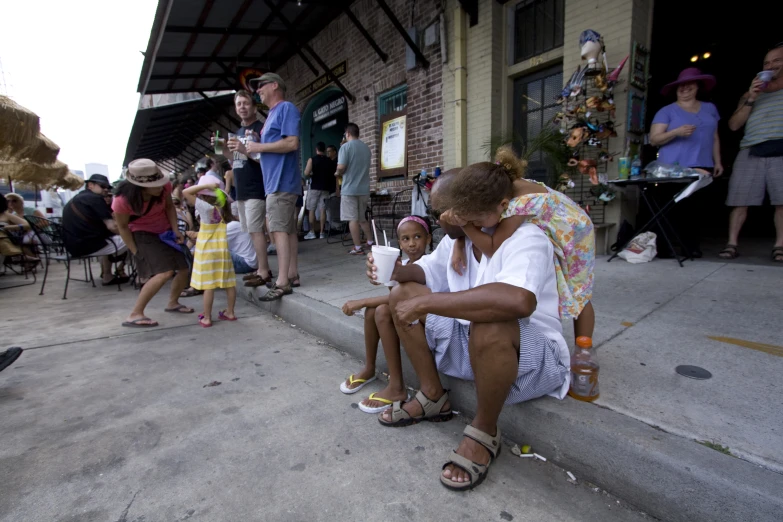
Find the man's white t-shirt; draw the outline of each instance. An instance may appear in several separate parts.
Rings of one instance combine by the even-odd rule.
[[[467,290],[475,286],[478,272],[479,264],[472,252],[472,243],[469,238],[465,237],[466,258],[468,262],[467,268],[461,276],[451,267],[451,257],[457,241],[445,235],[439,243],[436,249],[430,254],[422,257],[414,263],[421,266],[425,274],[426,286],[433,292],[455,292]]]
[[[489,283],[503,283],[522,288],[534,294],[537,302],[536,309],[527,320],[545,336],[558,344],[560,360],[565,367],[570,367],[570,353],[562,332],[562,326],[559,314],[559,300],[553,256],[553,248],[549,239],[536,225],[525,223],[519,227],[511,237],[502,243],[491,259],[483,258],[480,264],[476,286]],[[566,379],[559,393],[551,394],[560,398],[564,397],[568,390],[570,380]]]
[[[240,222],[233,221],[227,224],[226,232],[229,252],[239,256],[251,267],[258,267],[257,258],[251,238],[249,234],[242,231]]]
[[[481,262],[476,261],[472,251],[472,242],[466,237],[468,268],[462,276],[456,273],[451,266],[451,255],[456,241],[448,237],[443,238],[434,252],[416,262],[425,273],[427,287],[434,292],[454,292],[467,290],[487,283],[503,283],[522,288],[534,294],[537,301],[536,309],[530,317],[522,320],[534,325],[547,338],[557,343],[561,362],[566,368],[570,367],[570,354],[563,335],[559,312],[559,301],[553,257],[553,248],[547,236],[535,225],[526,223],[517,229],[515,233],[501,245],[492,258],[482,257]],[[566,379],[561,389],[551,395],[562,399],[568,391],[570,379]],[[468,325],[469,321],[457,319],[461,324]]]

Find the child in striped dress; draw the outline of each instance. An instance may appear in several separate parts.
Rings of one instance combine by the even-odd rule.
[[[203,298],[204,311],[199,317],[199,322],[202,327],[212,327],[211,316],[215,289],[224,288],[227,294],[227,309],[218,313],[219,320],[235,321],[236,281],[232,260],[229,252],[226,231],[226,223],[231,220],[230,209],[226,194],[220,189],[217,182],[211,182],[208,176],[203,176],[198,185],[185,189],[182,193],[190,205],[194,206],[200,221],[200,228],[196,244],[191,279],[192,288],[204,291]]]

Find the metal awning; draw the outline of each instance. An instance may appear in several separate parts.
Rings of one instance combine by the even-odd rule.
[[[237,88],[237,69],[246,67],[274,71],[295,55],[299,55],[315,77],[324,74],[331,76],[332,64],[326,64],[308,42],[342,13],[346,14],[381,60],[385,62],[388,56],[349,9],[354,0],[219,0],[159,0],[137,90],[142,94],[214,91]],[[423,66],[428,67],[429,63],[417,45],[410,37],[385,0],[375,0],[377,5],[411,48]],[[331,78],[350,100],[355,99],[336,77]]]
[[[207,92],[234,90],[239,87],[239,72],[246,67],[274,72],[297,54],[316,78],[325,74],[352,102],[356,99],[331,71],[336,64],[327,64],[308,42],[340,15],[344,13],[382,62],[388,61],[388,56],[350,9],[355,0],[204,0],[159,0],[137,89],[143,95],[178,93],[199,93],[204,99],[153,109],[139,109],[126,150],[125,164],[138,157],[146,157],[158,161],[167,161],[164,165],[175,170],[188,167],[209,151],[209,133],[216,124],[234,128],[240,126],[234,115],[232,96],[208,97]],[[375,4],[412,50],[422,66],[429,67],[428,61],[385,0],[374,0]]]
[[[216,129],[223,133],[233,132],[241,124],[231,113],[233,109],[233,93],[138,110],[127,145],[124,165],[137,158],[149,158],[173,170],[185,170],[207,154],[211,154],[210,136]]]

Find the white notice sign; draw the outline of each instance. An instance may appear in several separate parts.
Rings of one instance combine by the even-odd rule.
[[[405,167],[406,151],[406,134],[405,130],[406,120],[406,116],[404,115],[384,122],[381,135],[381,170],[387,170]]]

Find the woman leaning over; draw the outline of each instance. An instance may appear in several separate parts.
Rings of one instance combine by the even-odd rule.
[[[112,208],[122,238],[135,259],[139,280],[145,281],[132,311],[123,326],[134,327],[153,327],[159,324],[144,315],[145,308],[151,299],[157,294],[167,281],[173,277],[169,299],[165,311],[176,313],[194,313],[193,309],[180,304],[178,300],[183,289],[188,286],[189,278],[188,264],[182,250],[167,243],[161,238],[168,235],[178,244],[183,243],[183,235],[178,231],[176,210],[172,201],[172,184],[151,159],[136,159],[129,164],[125,180],[118,186]]]

